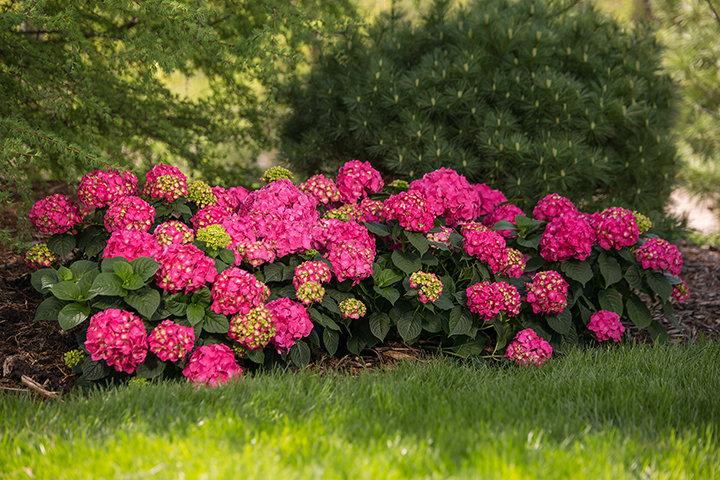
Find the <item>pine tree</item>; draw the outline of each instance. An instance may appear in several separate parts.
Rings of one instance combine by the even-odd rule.
[[[301,60],[303,49],[321,44],[330,32],[342,26],[354,11],[348,0],[250,1],[195,0],[138,2],[129,0],[91,1],[11,0],[0,3],[0,183],[0,201],[8,200],[11,187],[28,202],[27,176],[49,171],[53,177],[70,181],[91,170],[107,166],[143,166],[162,161],[186,161],[192,169],[223,166],[214,160],[214,147],[221,143],[255,152],[271,143],[268,125],[275,118],[272,100],[276,94],[278,78]],[[209,81],[212,94],[200,99],[183,98],[171,92],[160,77],[175,71],[190,76],[202,72]],[[238,177],[226,181],[238,183]]]
[[[526,211],[547,193],[559,192],[589,211],[613,205],[638,210],[660,221],[679,168],[669,131],[673,115],[673,83],[661,73],[661,52],[652,31],[643,24],[624,26],[582,2],[558,2],[489,0],[472,2],[456,9],[449,0],[436,0],[419,25],[406,23],[400,13],[392,11],[379,18],[367,35],[351,28],[335,49],[320,58],[308,79],[287,89],[294,113],[286,126],[282,149],[295,170],[308,173],[336,171],[339,164],[351,159],[370,161],[387,176],[412,179],[443,166],[454,169],[474,182],[485,182],[497,189]]]

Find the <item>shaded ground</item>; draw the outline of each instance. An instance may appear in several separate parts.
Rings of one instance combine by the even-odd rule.
[[[0,366],[2,370],[0,378],[0,388],[7,390],[25,389],[20,380],[24,374],[53,392],[71,387],[75,375],[64,365],[63,354],[77,346],[73,335],[63,332],[56,322],[33,322],[34,312],[44,298],[30,284],[31,269],[25,265],[22,254],[8,250],[6,246],[0,243]],[[681,276],[689,286],[691,294],[684,304],[676,304],[676,316],[682,328],[682,332],[664,319],[660,319],[667,328],[672,342],[693,341],[702,335],[720,340],[720,249],[709,246],[702,247],[680,243],[684,264]],[[421,351],[405,345],[393,345],[374,349],[362,357],[350,356],[335,358],[315,353],[311,368],[319,370],[340,369],[352,371],[389,363],[407,357],[418,358]],[[0,213],[0,228],[15,228],[15,211],[6,210]],[[62,185],[50,185],[54,193],[67,193]],[[647,340],[647,336],[629,328],[630,333],[640,339]],[[39,236],[35,239],[42,242],[47,239]],[[38,185],[36,189],[48,190]]]

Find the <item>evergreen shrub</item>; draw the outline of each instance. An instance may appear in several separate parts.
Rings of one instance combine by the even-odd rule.
[[[366,31],[350,28],[331,50],[323,52],[307,77],[287,87],[286,94],[293,111],[284,128],[283,155],[298,174],[333,173],[348,157],[370,162],[387,178],[411,180],[444,166],[476,182],[485,182],[502,192],[525,211],[548,193],[558,192],[589,212],[615,206],[644,211],[657,224],[663,218],[666,229],[673,226],[663,213],[678,173],[676,151],[669,133],[673,116],[674,85],[661,70],[661,52],[653,31],[642,24],[624,25],[593,9],[589,2],[508,0],[473,1],[454,9],[450,0],[436,0],[417,26],[394,12],[382,16]]]
[[[689,291],[678,277],[683,260],[677,247],[647,232],[648,218],[616,206],[589,216],[561,195],[549,194],[536,205],[532,217],[524,215],[501,194],[485,184],[473,185],[455,171],[441,168],[409,184],[397,181],[387,186],[371,164],[354,160],[341,167],[336,181],[319,175],[295,187],[288,171],[273,170],[264,176],[268,184],[256,191],[191,184],[176,167],[154,166],[142,187],[130,172],[98,171],[85,175],[78,192],[82,207],[64,196],[52,195],[35,204],[31,221],[43,232],[52,233],[47,245],[28,250],[26,258],[37,269],[31,276],[32,285],[46,297],[36,311],[36,320],[57,321],[62,328],[76,333],[79,349],[65,356],[68,364],[81,374],[80,384],[113,376],[117,379],[185,376],[192,382],[214,385],[241,375],[244,370],[288,364],[307,365],[314,350],[332,355],[359,354],[367,347],[400,341],[464,357],[481,357],[528,366],[541,366],[554,354],[576,345],[619,340],[631,323],[657,341],[667,340],[667,333],[650,308],[674,322],[673,302],[685,300]]]

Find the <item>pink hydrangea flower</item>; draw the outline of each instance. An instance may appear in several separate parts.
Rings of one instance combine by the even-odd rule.
[[[643,268],[663,271],[667,270],[671,274],[676,276],[679,275],[683,264],[681,254],[678,248],[666,240],[658,238],[649,238],[635,251],[636,260],[642,264]]]
[[[195,231],[197,231],[202,228],[217,224],[222,224],[223,219],[224,219],[230,215],[226,209],[215,206],[209,206],[198,211],[190,220]]]
[[[258,280],[255,276],[244,270],[235,267],[224,270],[217,276],[211,290],[213,302],[211,308],[214,312],[228,315],[238,313],[246,314],[252,309],[264,303],[268,298],[270,294],[269,288],[263,283]]]
[[[412,288],[418,289],[419,300],[423,303],[434,302],[439,299],[442,294],[443,288],[443,284],[437,277],[435,274],[419,271],[412,273],[409,279],[409,283]]]
[[[46,244],[36,244],[26,251],[25,260],[28,266],[33,269],[37,269],[41,267],[51,267],[53,262],[56,260],[56,255],[50,251]]]
[[[616,207],[612,207],[602,211],[601,213],[595,213],[590,216],[590,224],[595,229],[596,235],[596,243],[601,247],[607,250],[614,248],[617,250],[634,245],[638,241],[639,235],[639,230],[634,213],[632,211]]]
[[[264,241],[259,241],[257,242],[246,246],[242,248],[238,247],[238,252],[244,260],[254,267],[258,267],[264,263],[272,263],[276,257],[275,250]]]
[[[91,317],[86,339],[85,346],[91,355],[93,361],[104,360],[117,371],[132,374],[141,363],[145,360],[148,349],[147,335],[142,319],[130,312],[117,309],[108,309],[97,313]]]
[[[492,189],[487,184],[478,184],[473,186],[473,188],[477,202],[478,208],[475,214],[475,218],[489,214],[499,204],[507,201],[507,199],[501,191]]]
[[[110,233],[121,230],[128,229],[135,229],[144,232],[148,232],[154,221],[156,213],[154,208],[150,204],[138,197],[134,196],[126,196],[120,198],[109,207],[105,215],[104,222],[106,228]]]
[[[590,254],[595,238],[595,231],[582,216],[569,214],[554,218],[547,225],[540,242],[540,255],[548,261],[559,262],[573,258],[584,260]]]
[[[459,174],[453,170],[444,167],[426,174],[420,179],[413,181],[408,188],[408,192],[419,192],[425,198],[432,216],[443,216],[448,226],[453,227],[457,225],[475,220],[481,205],[475,189],[463,175]]]
[[[492,229],[496,223],[502,220],[506,220],[515,225],[517,225],[515,219],[516,215],[524,215],[524,212],[518,207],[512,204],[503,204],[497,206],[491,213],[487,215],[483,223],[487,227]],[[513,230],[505,229],[501,229],[496,231],[505,237],[509,237],[514,234]]]
[[[486,282],[482,282],[469,286],[466,291],[467,295],[467,305],[471,312],[476,313],[486,321],[491,320],[501,312],[505,312],[510,317],[517,315],[521,304],[521,298],[515,287],[504,282],[498,282],[492,283]]]
[[[214,260],[208,257],[200,250],[192,244],[172,244],[165,247],[155,258],[161,265],[155,275],[156,284],[164,290],[174,293],[184,290],[186,293],[198,290],[204,287],[207,282],[213,282],[217,275]]]
[[[81,222],[82,218],[79,206],[75,203],[69,200],[67,196],[63,194],[53,194],[37,202],[30,208],[29,215],[29,219],[38,229],[39,233],[54,233],[61,234],[66,232],[71,229],[74,225]]]
[[[564,279],[558,272],[552,271],[544,271],[536,274],[532,283],[526,283],[527,293],[527,300],[532,306],[534,313],[553,314],[561,313],[566,308],[567,304],[568,283]]]
[[[228,336],[239,343],[245,348],[250,349],[264,348],[275,336],[277,328],[273,314],[266,304],[261,304],[249,310],[247,313],[238,313],[231,318]]]
[[[321,220],[312,230],[313,246],[331,262],[333,271],[339,282],[352,278],[354,286],[373,273],[372,264],[375,257],[375,240],[369,233],[367,228],[355,222],[344,222],[335,219]]]
[[[435,217],[430,206],[421,192],[407,191],[390,196],[384,203],[382,212],[385,219],[389,221],[394,219],[398,220],[400,225],[407,230],[426,233],[433,228]]]
[[[332,276],[329,266],[325,262],[319,261],[306,261],[296,267],[293,279],[293,284],[296,289],[306,282],[314,282],[320,284],[325,283],[330,281]]]
[[[216,199],[213,205],[214,206],[225,209],[230,214],[236,212],[239,207],[247,196],[248,194],[247,190],[242,187],[234,187],[228,190],[220,186],[214,186],[211,190]]]
[[[143,194],[151,198],[164,198],[170,203],[182,196],[186,196],[188,192],[187,187],[187,177],[176,167],[163,164],[157,164],[146,175],[146,183],[143,189]]]
[[[160,246],[166,246],[172,244],[185,244],[192,243],[195,238],[193,230],[185,224],[175,220],[171,220],[162,223],[156,227],[153,233],[154,238]]]
[[[509,277],[518,278],[522,276],[526,267],[526,263],[523,254],[516,249],[508,248],[507,251],[507,260],[500,273]]]
[[[358,160],[353,160],[346,163],[339,169],[336,181],[336,185],[343,203],[355,203],[362,198],[366,197],[370,193],[378,193],[382,191],[384,184],[380,173],[371,166],[370,162],[362,162]]]
[[[577,215],[579,212],[575,205],[568,199],[556,193],[552,193],[547,195],[537,203],[533,211],[533,217],[538,220],[551,222],[554,218],[569,214]]]
[[[689,297],[690,293],[687,284],[682,279],[680,284],[673,285],[673,293],[670,297],[681,303],[685,301]]]
[[[323,175],[314,175],[298,186],[299,190],[314,197],[320,205],[321,204],[326,205],[330,203],[340,202],[340,194],[336,185],[332,179],[327,178]]]
[[[625,328],[620,321],[618,314],[616,313],[604,310],[600,310],[592,315],[588,324],[587,327],[596,334],[598,341],[604,341],[612,338],[615,342],[619,342],[625,330]]]
[[[157,242],[154,236],[145,232],[132,229],[126,229],[113,232],[108,240],[103,253],[103,258],[123,257],[130,261],[140,257],[148,257],[153,258],[161,251],[161,247]]]
[[[302,305],[287,298],[280,298],[266,304],[273,314],[275,321],[276,331],[272,341],[276,348],[278,353],[289,352],[290,349],[299,339],[307,337],[311,332],[313,328],[313,324],[307,311]]]
[[[520,331],[508,347],[504,356],[521,366],[535,366],[540,367],[545,364],[552,354],[552,348],[547,341],[539,337],[532,329],[528,328]]]
[[[321,302],[325,294],[325,290],[319,283],[310,281],[311,282],[304,282],[296,288],[296,298],[304,304],[309,305],[315,302]]]
[[[503,236],[479,223],[471,222],[462,226],[462,234],[464,237],[464,249],[468,254],[476,257],[488,265],[493,273],[498,273],[504,268],[508,260],[508,254],[505,240]]]
[[[342,301],[338,304],[338,308],[339,308],[341,312],[342,318],[358,319],[362,317],[366,314],[366,307],[362,301],[353,298],[349,298]]]
[[[220,344],[212,344],[205,346],[200,346],[192,355],[185,368],[182,373],[191,382],[198,384],[207,384],[213,387],[239,377],[242,375],[242,370],[235,361],[235,357],[232,349],[226,345]]]
[[[184,359],[187,354],[192,350],[195,340],[194,328],[182,326],[170,320],[165,320],[153,329],[148,339],[150,350],[162,361],[168,361],[175,362]]]
[[[429,241],[441,244],[445,244],[450,250],[456,252],[460,250],[453,246],[451,242],[450,235],[454,230],[450,228],[445,226],[439,226],[440,231],[434,232],[427,232],[426,237]],[[439,247],[431,244],[431,249],[438,249]]]
[[[132,172],[128,171],[121,172],[109,169],[91,172],[82,177],[78,190],[78,198],[82,203],[91,208],[101,208],[109,205],[119,198],[126,196],[134,195],[137,190],[137,186],[138,180]]]

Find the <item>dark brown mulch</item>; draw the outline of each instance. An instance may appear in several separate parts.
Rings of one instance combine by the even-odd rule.
[[[58,324],[49,322],[33,322],[35,310],[42,301],[42,297],[30,284],[31,269],[24,264],[23,254],[10,250],[0,242],[0,366],[2,370],[0,378],[0,388],[7,390],[26,390],[20,380],[24,374],[53,392],[71,387],[74,376],[63,360],[63,355],[77,346],[73,335],[62,331]],[[676,305],[675,315],[683,330],[679,330],[663,318],[659,318],[666,327],[673,343],[691,342],[702,336],[720,340],[720,249],[712,246],[699,247],[683,242],[679,244],[683,256],[684,264],[681,276],[687,283],[691,293],[685,303]],[[311,368],[319,372],[338,369],[356,373],[362,369],[391,365],[398,360],[409,358],[422,358],[421,350],[400,344],[365,350],[369,353],[360,357],[352,355],[338,358],[316,353]],[[13,210],[0,211],[0,228],[15,228],[15,214]],[[631,334],[641,340],[647,340],[647,334],[635,331],[628,325]],[[61,193],[67,193],[61,184],[52,186]],[[46,189],[48,185],[38,186],[36,190]],[[35,240],[43,241],[47,239],[39,236]]]

